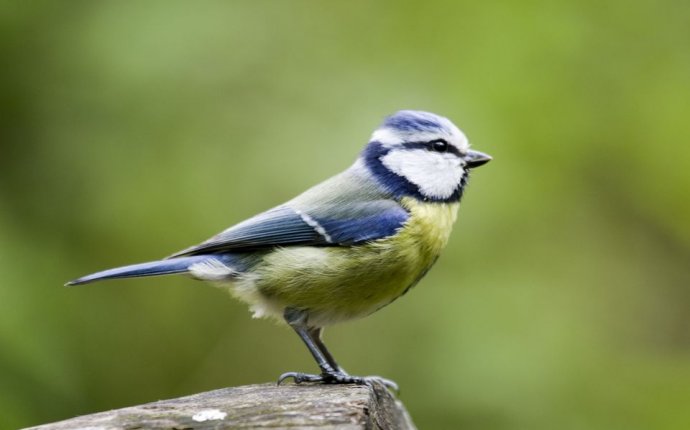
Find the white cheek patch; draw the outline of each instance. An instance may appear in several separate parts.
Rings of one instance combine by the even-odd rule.
[[[427,197],[441,199],[449,198],[455,192],[461,181],[464,171],[461,160],[452,154],[446,154],[436,153],[421,149],[412,150],[393,150],[381,158],[383,165],[391,171],[406,179],[417,186],[421,194]]]

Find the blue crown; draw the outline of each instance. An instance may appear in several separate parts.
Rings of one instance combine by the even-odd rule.
[[[422,111],[406,110],[401,110],[390,116],[385,119],[381,127],[384,128],[391,128],[403,132],[432,132],[446,129],[445,123],[449,122],[447,119],[434,114]]]

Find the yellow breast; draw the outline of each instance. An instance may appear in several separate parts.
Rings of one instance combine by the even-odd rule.
[[[403,206],[410,212],[410,217],[401,235],[409,236],[410,240],[414,240],[428,252],[436,258],[447,243],[454,223],[457,217],[459,203],[452,203],[448,204],[440,203],[426,203],[410,198],[404,198],[402,201]]]
[[[247,282],[239,283],[237,294],[246,301],[253,302],[257,316],[274,316],[280,320],[282,311],[286,306],[309,310],[310,323],[321,326],[348,319],[364,316],[388,304],[414,285],[431,267],[448,241],[459,204],[425,203],[407,197],[401,202],[411,215],[396,235],[363,245],[348,247],[287,247],[268,253]]]

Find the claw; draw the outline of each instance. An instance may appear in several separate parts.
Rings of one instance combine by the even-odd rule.
[[[294,380],[295,384],[299,384],[303,382],[319,382],[323,381],[323,377],[319,375],[308,374],[297,372],[286,372],[281,375],[278,380],[277,383],[278,386],[287,379],[291,378]]]
[[[400,394],[400,389],[397,383],[389,379],[378,376],[368,376],[363,378],[366,384],[370,386],[374,383],[378,383],[393,391],[397,394]]]
[[[287,379],[292,378],[294,378],[296,382],[297,377],[296,379],[297,374],[294,372],[288,372],[281,374],[277,381],[277,386],[280,386],[282,382],[283,382]]]

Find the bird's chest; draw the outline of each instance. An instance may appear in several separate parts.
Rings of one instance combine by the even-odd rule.
[[[342,248],[330,248],[326,250],[329,264],[338,267],[345,267],[343,279],[347,279],[349,285],[356,284],[358,279],[364,280],[359,288],[363,290],[376,290],[384,294],[390,293],[396,294],[401,287],[406,288],[418,280],[434,263],[448,242],[457,213],[458,203],[426,203],[410,198],[405,198],[401,202],[410,215],[402,227],[393,235],[364,245]]]
[[[389,252],[386,258],[388,262],[387,269],[382,270],[386,277],[388,286],[384,293],[394,299],[416,284],[424,276],[437,260],[441,252],[448,242],[457,213],[458,204],[428,203],[421,203],[413,199],[401,202],[410,212],[410,217],[401,231],[396,235],[383,241],[381,245],[389,247]]]
[[[421,259],[431,258],[435,260],[448,241],[452,228],[457,216],[458,203],[430,203],[420,202],[411,198],[407,198],[402,201],[403,206],[410,212],[410,217],[399,234],[398,240],[416,249]]]
[[[265,297],[286,305],[310,310],[312,322],[323,325],[368,314],[391,302],[420,280],[434,263],[448,240],[457,211],[457,204],[434,203],[421,203],[411,198],[401,202],[411,215],[402,227],[395,235],[363,245],[348,247],[292,247],[280,249],[268,255],[258,272],[257,285]]]

